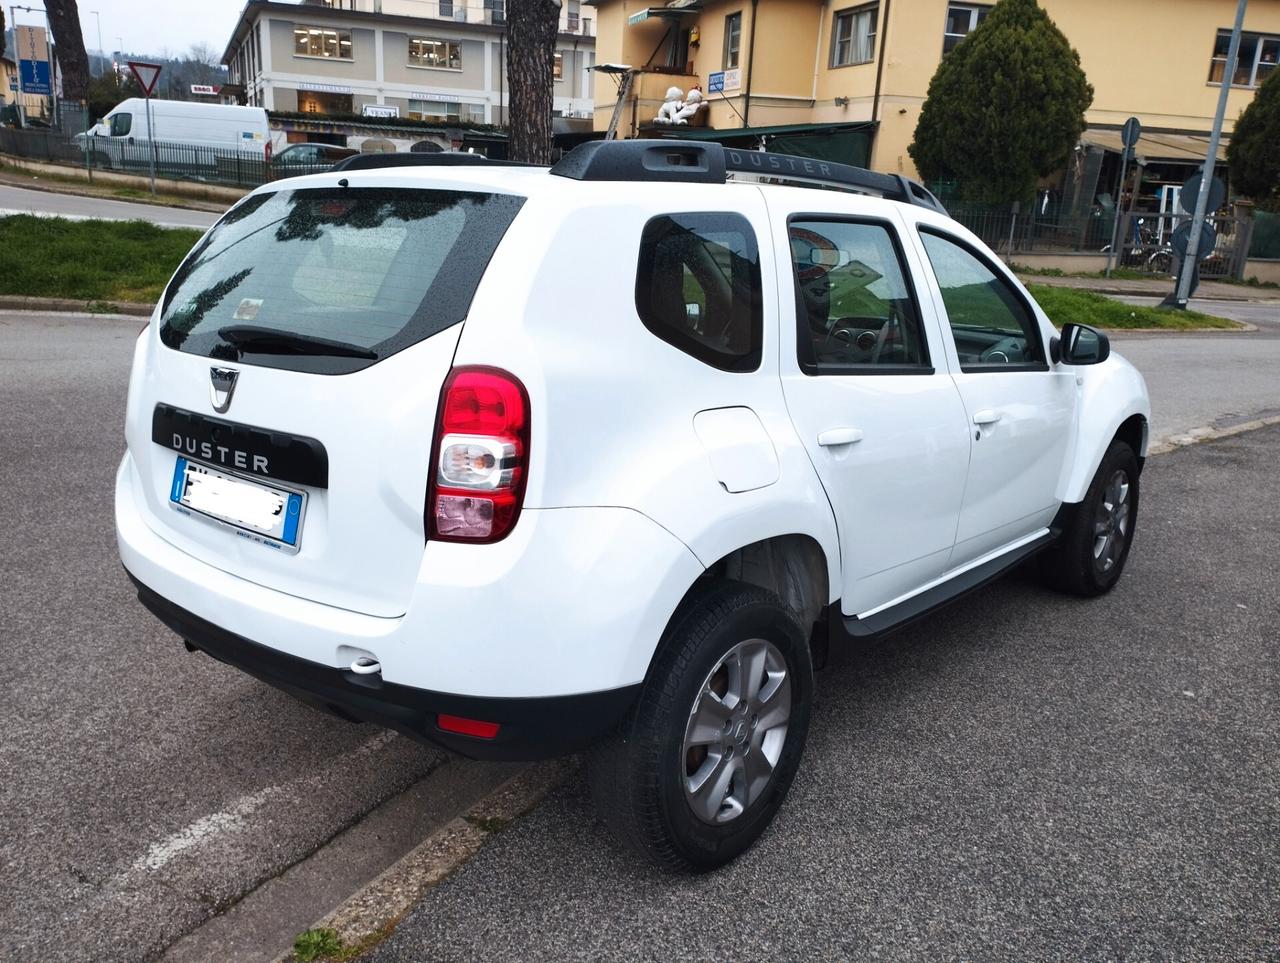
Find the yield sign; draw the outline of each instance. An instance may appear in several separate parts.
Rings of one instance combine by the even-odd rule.
[[[133,61],[129,61],[128,65],[143,90],[145,95],[150,97],[154,91],[161,69],[161,65]]]

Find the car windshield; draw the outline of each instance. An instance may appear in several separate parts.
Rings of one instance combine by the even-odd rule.
[[[253,195],[230,210],[182,264],[166,292],[161,319],[161,339],[168,347],[207,357],[317,373],[339,374],[365,367],[463,320],[489,259],[524,201],[515,195],[435,190],[322,188]],[[296,342],[335,343],[365,350],[359,352],[281,351],[279,345],[291,334]],[[223,332],[248,327],[273,331],[275,340],[227,338]]]

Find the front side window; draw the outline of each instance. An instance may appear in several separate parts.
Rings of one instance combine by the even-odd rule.
[[[723,69],[734,69],[739,67],[742,21],[742,15],[740,11],[729,15],[725,18],[724,39],[724,47],[722,63]]]
[[[788,234],[796,287],[798,360],[803,371],[810,374],[873,373],[903,368],[906,373],[931,372],[917,304],[909,284],[895,235],[886,224],[798,217],[791,220]]]
[[[131,133],[132,119],[131,113],[119,113],[110,116],[110,136],[115,137],[120,137],[127,136]]]
[[[461,45],[457,42],[442,40],[418,38],[410,38],[408,42],[408,61],[410,66],[462,70]]]
[[[1275,69],[1280,56],[1280,36],[1257,34],[1242,34],[1236,67],[1231,80],[1232,86],[1255,87],[1261,84]],[[1221,84],[1224,78],[1229,50],[1231,30],[1218,30],[1209,75],[1209,82]]]
[[[651,218],[642,232],[635,295],[637,312],[643,324],[658,338],[711,366],[728,371],[754,371],[759,367],[762,349],[762,323],[761,280],[757,242],[749,221],[734,213],[688,213]]]
[[[419,189],[320,188],[289,190],[251,196],[228,212],[185,260],[169,285],[161,311],[161,341],[170,348],[208,358],[315,373],[338,374],[363,368],[462,321],[491,256],[524,201],[509,194]]]
[[[842,11],[835,14],[832,36],[831,66],[835,67],[872,62],[874,58],[878,6],[874,4],[854,9]]]
[[[970,4],[952,3],[948,5],[944,35],[943,54],[948,53],[981,23],[990,12],[991,6]]]
[[[352,33],[348,30],[297,25],[294,29],[295,39],[295,55],[346,60],[353,59]]]
[[[1025,301],[1005,278],[998,274],[964,243],[943,234],[922,230],[921,236],[940,291],[962,369],[992,370],[1012,366],[1044,368],[1044,356],[1037,323]]]

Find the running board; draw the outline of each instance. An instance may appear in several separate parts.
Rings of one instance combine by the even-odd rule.
[[[884,636],[922,618],[995,580],[1027,559],[1051,545],[1057,538],[1060,530],[1055,526],[1038,538],[892,606],[865,617],[843,616],[838,600],[829,607],[828,618],[832,641],[866,641]]]

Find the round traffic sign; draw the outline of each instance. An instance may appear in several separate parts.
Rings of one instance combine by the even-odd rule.
[[[1203,260],[1213,253],[1216,242],[1216,232],[1211,223],[1206,220],[1202,224],[1199,246],[1197,250],[1197,260]],[[1187,251],[1191,228],[1191,221],[1187,220],[1174,230],[1170,243],[1175,253],[1180,257],[1184,257]]]
[[[1182,185],[1179,200],[1180,206],[1188,213],[1194,213],[1202,179],[1202,172],[1198,171]],[[1225,200],[1226,193],[1225,186],[1222,181],[1215,177],[1210,183],[1206,212],[1211,213],[1219,209]]]
[[[1141,123],[1137,117],[1130,117],[1123,126],[1122,131],[1122,142],[1124,147],[1133,149],[1137,143],[1141,135]]]

